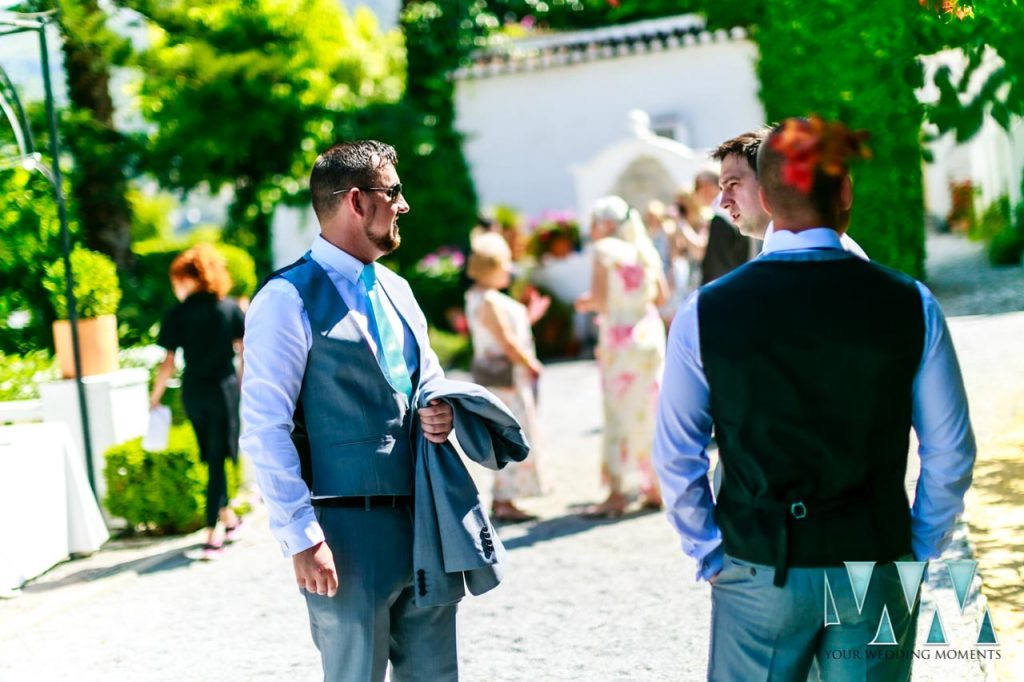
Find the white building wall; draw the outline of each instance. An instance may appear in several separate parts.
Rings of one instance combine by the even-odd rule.
[[[629,135],[627,124],[629,110],[642,109],[657,122],[675,117],[679,128],[676,138],[700,152],[732,136],[762,124],[763,119],[754,67],[756,48],[750,41],[735,40],[526,72],[459,81],[456,95],[457,127],[466,137],[464,148],[482,206],[505,203],[534,216],[547,209],[570,209],[576,205],[571,166],[588,162],[597,152]]]

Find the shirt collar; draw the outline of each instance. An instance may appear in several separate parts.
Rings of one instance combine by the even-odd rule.
[[[774,230],[774,226],[770,225],[771,232],[767,232],[762,253],[766,254],[775,252],[826,248],[843,250],[840,236],[835,230],[828,228],[813,228],[804,230],[800,232],[793,232],[785,230]]]
[[[335,246],[318,234],[314,239],[311,249],[312,255],[317,262],[332,269],[343,276],[347,280],[354,285],[359,283],[364,264],[358,259],[340,248]]]

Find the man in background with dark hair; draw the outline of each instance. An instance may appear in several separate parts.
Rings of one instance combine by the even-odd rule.
[[[719,210],[715,210],[714,203],[719,193],[719,177],[717,173],[708,170],[698,173],[694,182],[694,196],[704,214],[710,213],[706,246],[702,263],[702,275],[701,284],[707,284],[724,275],[748,261],[752,255],[753,247],[751,240],[744,236]]]
[[[817,165],[807,191],[784,182],[783,167],[792,160],[772,147],[783,131],[777,127],[759,147],[757,162],[761,201],[777,227],[760,257],[702,289],[682,308],[670,330],[653,457],[670,519],[698,566],[697,578],[712,583],[711,642],[708,673],[709,680],[806,679],[815,660],[825,680],[909,680],[917,616],[916,591],[908,609],[896,563],[937,559],[948,543],[972,477],[975,449],[964,388],[952,342],[938,303],[923,285],[900,273],[856,257],[842,248],[838,231],[852,198],[849,174],[828,175]],[[912,509],[903,488],[911,427],[919,439],[920,474]],[[719,494],[713,498],[708,482],[708,446],[714,426],[724,476]],[[844,562],[867,562],[867,592],[854,594]],[[813,131],[806,143],[829,148]],[[885,655],[871,645],[880,632]]]
[[[383,682],[390,660],[393,680],[457,680],[455,604],[421,608],[415,601],[427,591],[422,569],[414,581],[412,498],[414,487],[413,419],[418,419],[425,439],[443,444],[454,426],[451,405],[437,401],[413,411],[416,394],[444,375],[427,337],[427,323],[405,279],[374,262],[400,245],[399,217],[409,210],[396,169],[397,156],[392,146],[369,140],[335,145],[318,156],[309,179],[312,202],[321,230],[305,257],[273,275],[253,299],[246,318],[242,412],[245,428],[240,444],[253,460],[260,489],[270,515],[270,526],[285,555],[292,557],[297,585],[306,597],[314,642],[320,651],[326,681]]]

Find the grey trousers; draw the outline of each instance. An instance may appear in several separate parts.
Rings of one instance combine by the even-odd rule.
[[[712,588],[712,621],[708,679],[717,681],[762,680],[802,682],[806,680],[884,682],[909,680],[919,604],[909,613],[894,563],[878,564],[874,569],[862,610],[858,611],[846,568],[790,568],[784,587],[773,586],[774,567],[737,560],[727,555],[722,571]],[[883,607],[887,609],[897,644],[893,645],[870,645],[879,628]],[[827,577],[841,624],[825,626],[825,581]]]
[[[456,640],[456,605],[422,608],[415,606],[412,558],[413,535],[411,511],[407,509],[375,508],[371,510],[317,507],[316,512],[335,560],[339,582],[337,594],[332,598],[305,592],[313,639],[321,654],[325,682],[383,682],[390,661],[392,682],[431,681],[454,681],[458,679]]]

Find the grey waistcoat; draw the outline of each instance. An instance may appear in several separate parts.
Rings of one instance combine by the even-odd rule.
[[[308,254],[278,274],[295,286],[302,299],[310,325],[312,340],[297,406],[292,437],[299,452],[303,476],[315,497],[378,495],[411,495],[413,491],[414,461],[409,400],[389,384],[372,350],[329,276]],[[378,281],[412,331],[419,346],[421,368],[426,331],[425,321],[420,325],[421,314],[405,281],[384,268],[377,267]],[[415,394],[418,382],[418,373],[412,377]]]

